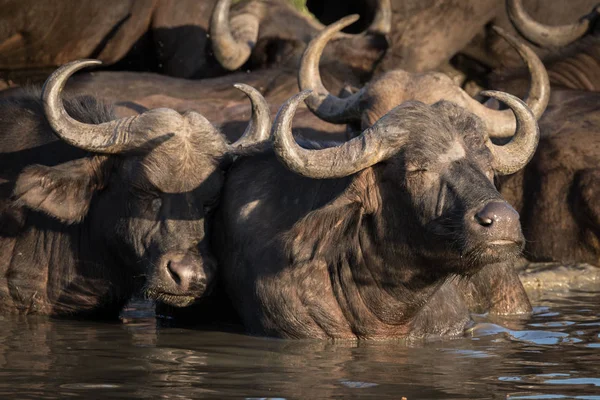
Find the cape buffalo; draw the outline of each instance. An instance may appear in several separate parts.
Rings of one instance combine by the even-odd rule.
[[[463,70],[471,79],[473,71],[463,69],[463,60],[474,61],[486,70],[502,67],[518,67],[521,61],[513,55],[512,47],[507,45],[504,39],[489,28],[494,25],[502,28],[511,34],[517,34],[510,21],[503,1],[499,0],[391,0],[392,19],[392,30],[388,36],[389,46],[380,66],[380,72],[401,69],[411,72],[425,72],[448,67],[449,63]],[[574,0],[567,2],[560,0],[524,0],[525,4],[535,18],[550,24],[563,24],[576,18],[585,10],[591,9],[597,0]],[[544,60],[553,56],[554,50],[535,48],[536,53]],[[345,14],[331,14],[330,19],[320,18],[323,23],[328,24],[334,22]],[[327,5],[335,2],[330,1],[308,0],[307,4],[319,3]],[[358,13],[354,11],[346,14]]]
[[[177,306],[188,305],[209,290],[215,271],[215,262],[207,243],[206,216],[218,198],[223,180],[223,169],[233,153],[247,149],[267,138],[270,125],[269,107],[257,91],[245,85],[238,86],[253,102],[253,115],[245,135],[232,145],[200,114],[193,112],[182,114],[167,108],[150,110],[139,115],[115,120],[110,108],[89,97],[77,97],[62,101],[61,94],[66,81],[76,71],[100,62],[89,60],[72,62],[60,68],[48,78],[40,95],[38,90],[25,91],[0,101],[0,270],[5,281],[0,287],[0,313],[32,313],[56,315],[75,314],[97,316],[115,316],[140,282],[149,297]]]
[[[431,105],[440,100],[450,100],[476,114],[483,119],[488,132],[494,137],[510,137],[515,130],[515,120],[509,110],[499,111],[490,109],[475,100],[453,82],[447,75],[440,73],[428,73],[416,74],[401,70],[390,71],[376,78],[359,91],[346,98],[339,98],[330,94],[321,81],[319,70],[319,60],[324,48],[334,34],[357,19],[354,15],[342,19],[326,28],[309,44],[302,58],[298,79],[300,89],[310,89],[314,91],[306,100],[307,106],[319,117],[329,122],[338,123],[361,122],[363,129],[370,126],[397,105],[410,100],[417,100]],[[504,37],[518,52],[527,65],[531,75],[531,86],[526,102],[538,119],[547,105],[549,95],[548,76],[542,63],[533,51],[513,37],[498,29],[498,33]]]
[[[291,126],[296,107],[310,94],[305,90],[282,106],[273,127],[274,150],[238,159],[228,172],[215,220],[220,229],[215,232],[215,249],[226,288],[247,329],[252,333],[288,338],[318,338],[361,339],[403,338],[461,333],[469,319],[466,297],[453,277],[458,276],[477,282],[477,274],[485,271],[494,289],[480,286],[479,295],[495,299],[491,312],[517,313],[530,311],[530,305],[516,274],[504,265],[519,256],[523,241],[517,212],[502,199],[493,184],[494,175],[514,173],[525,166],[535,151],[539,136],[535,117],[525,104],[513,96],[499,92],[484,93],[506,103],[513,111],[518,122],[515,135],[507,145],[499,146],[491,143],[484,122],[474,114],[450,102],[440,101],[431,106],[413,100],[396,107],[356,138],[334,147],[298,145],[291,134]],[[488,300],[474,298],[475,302],[482,303]]]

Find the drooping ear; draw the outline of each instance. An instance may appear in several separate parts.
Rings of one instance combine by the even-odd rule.
[[[288,232],[284,237],[286,252],[289,259],[295,262],[305,262],[322,255],[325,250],[333,257],[335,253],[340,254],[346,251],[347,247],[355,245],[356,237],[364,211],[359,204],[344,196],[308,214]]]
[[[88,212],[94,194],[106,185],[110,169],[107,157],[84,158],[72,161],[52,167],[37,165],[33,165],[24,169],[17,179],[13,192],[13,200],[16,205],[20,205],[43,212],[68,224],[79,222],[84,219]]]

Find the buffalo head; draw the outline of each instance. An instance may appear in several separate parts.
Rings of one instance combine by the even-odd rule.
[[[441,100],[449,100],[465,108],[480,117],[485,123],[486,131],[492,137],[509,137],[515,132],[515,119],[509,110],[498,111],[488,108],[470,96],[458,86],[445,74],[432,72],[416,74],[401,70],[390,71],[375,79],[359,91],[345,98],[339,98],[329,93],[322,83],[319,71],[319,60],[326,45],[336,33],[356,20],[357,16],[349,16],[327,27],[314,38],[307,48],[302,58],[299,74],[299,85],[301,90],[314,90],[306,100],[307,106],[320,118],[332,123],[344,123],[361,122],[363,128],[368,127],[396,106],[407,101],[416,100],[430,105]],[[548,75],[541,61],[531,49],[497,27],[497,32],[510,44],[515,48],[528,67],[531,75],[531,84],[526,103],[538,119],[542,115],[548,103],[550,92]]]
[[[230,145],[221,133],[203,116],[194,112],[182,114],[170,109],[154,109],[135,116],[97,124],[87,124],[76,120],[66,113],[61,97],[67,79],[78,70],[100,63],[94,60],[72,62],[61,67],[49,77],[44,86],[42,95],[46,118],[58,137],[73,146],[87,151],[91,154],[74,164],[53,167],[31,166],[20,176],[15,188],[15,195],[25,204],[68,223],[87,223],[92,240],[106,250],[109,262],[124,269],[123,275],[146,276],[145,290],[149,297],[177,306],[188,305],[207,291],[215,273],[215,263],[207,242],[207,218],[219,195],[223,181],[223,167],[233,153],[267,138],[270,126],[269,108],[259,92],[246,85],[235,86],[247,94],[253,104],[252,119],[242,139]]]
[[[292,118],[300,102],[311,94],[305,90],[291,99],[281,108],[273,127],[275,153],[286,167],[304,176],[318,179],[339,178],[355,174],[363,174],[367,189],[357,190],[356,197],[366,197],[361,200],[365,214],[375,216],[376,223],[370,229],[383,233],[386,249],[409,255],[416,264],[437,265],[447,273],[469,274],[489,263],[502,261],[518,256],[523,245],[518,213],[500,196],[493,183],[494,175],[510,174],[524,167],[533,155],[539,140],[539,132],[536,120],[530,109],[518,98],[502,92],[485,92],[484,94],[502,101],[508,105],[516,118],[516,131],[510,141],[502,146],[492,144],[484,121],[467,110],[444,100],[430,106],[416,101],[407,102],[393,109],[355,138],[339,146],[322,149],[306,149],[296,143],[291,133]]]

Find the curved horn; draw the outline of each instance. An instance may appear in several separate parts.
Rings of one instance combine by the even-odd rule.
[[[494,157],[493,166],[496,172],[501,175],[507,175],[515,173],[524,167],[532,158],[536,150],[540,137],[539,128],[535,117],[531,111],[523,101],[518,98],[507,93],[496,91],[483,91],[482,95],[494,98],[503,102],[510,107],[516,119],[516,130],[512,139],[506,145],[494,145],[489,138],[486,144]]]
[[[305,100],[306,104],[311,111],[321,119],[331,123],[336,123],[340,124],[360,120],[360,112],[358,105],[364,91],[364,89],[346,98],[339,98],[330,94],[323,84],[319,72],[319,62],[326,44],[340,31],[344,28],[350,25],[359,19],[359,15],[350,15],[330,25],[324,29],[310,42],[303,55],[301,60],[298,79],[300,90],[311,90],[312,92]]]
[[[526,97],[527,106],[531,109],[536,120],[540,118],[544,112],[548,104],[550,96],[550,85],[547,72],[542,62],[533,50],[519,40],[498,27],[492,28],[511,45],[518,53],[527,66],[531,76],[531,81],[528,95]],[[512,112],[508,110],[500,111],[489,109],[464,92],[464,97],[467,108],[484,120],[487,126],[491,137],[511,137],[515,131],[515,119]]]
[[[292,122],[297,108],[302,101],[310,95],[311,90],[306,90],[294,96],[283,104],[276,117],[272,130],[273,144],[276,156],[287,168],[303,176],[317,179],[338,178],[348,176],[373,165],[387,158],[397,150],[398,145],[389,145],[385,139],[393,139],[394,135],[390,135],[386,128],[386,121],[385,116],[373,126],[367,129],[359,136],[337,147],[314,150],[303,148],[297,144],[292,134]]]
[[[232,0],[219,0],[215,6],[210,23],[210,33],[214,54],[219,63],[225,68],[229,70],[235,70],[239,68],[248,60],[257,41],[260,22],[258,17],[249,13],[235,16],[230,24],[229,17],[229,11]]]
[[[544,25],[532,19],[524,8],[521,0],[506,0],[507,11],[511,21],[515,27],[522,35],[535,44],[545,47],[558,47],[565,46],[582,37],[589,31],[591,20],[598,15],[600,8],[597,7],[593,12],[582,18],[576,23],[557,26],[550,26]]]
[[[46,81],[42,89],[42,99],[46,117],[55,133],[64,141],[76,147],[93,152],[115,154],[129,149],[129,125],[137,117],[130,117],[103,123],[98,125],[82,123],[69,116],[64,107],[61,97],[62,92],[69,77],[77,71],[87,67],[102,64],[97,60],[77,60],[64,65],[57,69]]]
[[[365,32],[375,34],[387,35],[391,32],[392,18],[392,13],[391,0],[379,0],[376,7],[376,11],[372,22]]]
[[[238,150],[266,140],[269,138],[271,125],[270,107],[260,92],[249,85],[237,83],[239,84],[234,84],[234,87],[245,93],[250,100],[252,105],[252,114],[251,119],[243,135],[234,143],[230,145],[230,150]]]

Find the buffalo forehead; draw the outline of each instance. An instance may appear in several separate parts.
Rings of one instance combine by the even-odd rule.
[[[176,157],[149,157],[143,160],[143,168],[146,179],[156,188],[165,193],[182,193],[194,190],[202,185],[209,177],[217,172],[216,161],[209,157],[187,154],[184,150]]]
[[[466,153],[462,143],[461,144],[458,140],[454,140],[456,141],[451,142],[446,152],[443,153],[438,156],[438,161],[441,163],[450,163],[462,159],[466,156]]]

